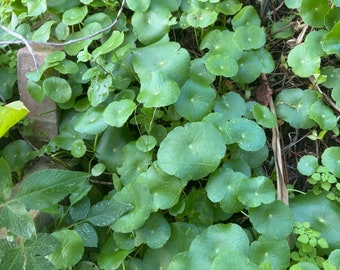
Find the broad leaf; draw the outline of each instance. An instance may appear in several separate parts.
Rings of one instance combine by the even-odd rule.
[[[124,34],[121,32],[117,31],[113,31],[110,37],[100,46],[95,49],[92,53],[92,58],[95,59],[99,56],[102,55],[106,54],[112,51],[118,47],[120,45],[121,45],[124,39]]]
[[[192,123],[188,123],[182,127],[177,127],[170,132],[168,134],[161,144],[157,154],[159,167],[170,175],[174,175],[182,179],[188,180],[193,179],[195,180],[204,177],[215,170],[219,164],[225,153],[226,148],[222,137],[217,130],[217,129],[207,122],[196,122]]]
[[[10,198],[12,190],[13,185],[11,171],[9,166],[5,159],[4,160],[1,156],[0,161],[0,204],[6,201]]]
[[[46,94],[48,96],[54,101],[60,103],[64,103],[68,101],[71,97],[72,95],[72,90],[70,85],[65,79],[53,76],[46,79],[43,82],[42,88]]]
[[[222,113],[224,118],[228,120],[230,120],[234,118],[241,117],[245,114],[246,109],[246,105],[244,99],[237,93],[233,92],[229,92],[225,94],[218,100],[215,103],[214,111],[220,113]]]
[[[340,168],[339,164],[340,156],[340,147],[333,146],[333,147],[326,148],[321,157],[323,165],[333,174],[338,178],[340,178]]]
[[[128,99],[123,99],[119,101],[114,101],[109,104],[105,109],[103,113],[103,118],[105,122],[111,126],[119,127],[123,126],[134,111],[136,107],[136,104],[132,101]]]
[[[29,112],[28,110],[21,101],[16,101],[0,107],[0,138],[13,126],[28,114]]]
[[[87,173],[53,169],[46,169],[35,172],[27,177],[20,187],[17,195],[15,199],[20,201],[25,204],[26,207],[30,209],[34,209],[38,210],[50,207],[52,206],[64,198],[69,194],[76,191],[79,187],[87,184],[88,175]]]

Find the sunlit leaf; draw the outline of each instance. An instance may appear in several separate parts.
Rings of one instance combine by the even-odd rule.
[[[216,169],[222,157],[224,156],[226,147],[223,139],[215,128],[211,124],[203,122],[196,122],[194,123],[189,123],[181,127],[177,127],[170,132],[160,145],[157,155],[160,168],[169,174],[186,180],[193,179],[198,179],[205,176]]]
[[[28,109],[27,109],[21,101],[16,101],[0,107],[0,138],[12,127],[29,113]]]

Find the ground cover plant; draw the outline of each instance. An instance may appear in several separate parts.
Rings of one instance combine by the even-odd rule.
[[[2,229],[0,243],[0,269],[216,269],[340,269],[340,160],[339,131],[340,93],[339,84],[340,2],[336,0],[266,1],[212,0],[121,0],[4,0],[0,7],[0,79],[0,224]],[[58,105],[60,116],[59,135],[37,148],[27,138],[32,120],[26,117],[28,111],[19,98],[17,88],[17,49],[26,46],[35,60],[34,45],[50,46],[57,49],[48,55],[42,65],[35,64],[33,71],[27,73],[29,94],[38,102],[48,97]],[[35,168],[43,161],[45,168]]]

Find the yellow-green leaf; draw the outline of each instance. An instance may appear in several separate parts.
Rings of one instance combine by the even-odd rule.
[[[21,101],[15,101],[4,106],[0,107],[0,138],[13,126],[22,119],[29,113],[29,111],[24,105]]]

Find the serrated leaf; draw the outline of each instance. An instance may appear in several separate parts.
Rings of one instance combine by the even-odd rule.
[[[28,255],[33,257],[34,256],[46,256],[52,253],[57,249],[60,244],[59,241],[50,234],[44,233],[39,233],[34,237],[25,241],[25,249]]]
[[[112,200],[105,200],[99,202],[91,207],[87,217],[86,220],[87,220],[91,223],[96,226],[101,227],[107,226],[113,223],[122,216],[132,210],[132,206],[129,204],[124,202],[120,202]]]
[[[81,223],[83,224],[76,225],[74,228],[74,229],[79,235],[82,239],[85,247],[97,247],[98,245],[98,237],[96,231],[93,227],[93,226],[87,223]]]
[[[2,203],[6,201],[10,198],[12,190],[13,185],[11,171],[9,166],[5,159],[2,156],[0,159],[0,203]]]
[[[87,184],[88,175],[87,173],[63,170],[51,169],[45,169],[33,173],[27,177],[20,187],[17,195],[15,198],[23,203],[27,208],[39,210],[50,207],[57,203],[69,194],[76,191],[79,186],[83,186]]]
[[[10,202],[2,207],[2,210],[0,214],[0,218],[1,224],[14,234],[22,238],[27,239],[31,237],[36,234],[36,230],[35,225],[24,205],[19,202]]]
[[[16,101],[0,107],[0,138],[12,127],[29,113],[29,111],[24,105],[21,101]]]

